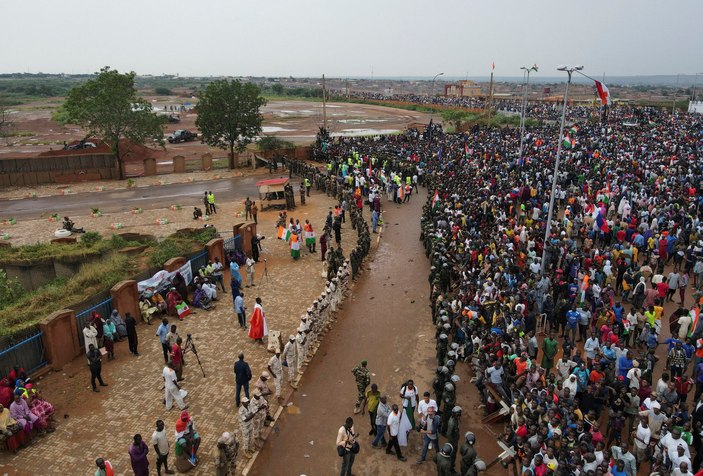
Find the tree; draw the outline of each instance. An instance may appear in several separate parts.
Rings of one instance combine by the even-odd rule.
[[[3,104],[0,104],[0,138],[6,138],[10,136],[10,132],[14,125],[14,123],[10,116],[9,112]]]
[[[280,96],[283,95],[284,91],[284,88],[282,84],[277,83],[277,84],[272,85],[271,89],[273,93]]]
[[[290,149],[294,148],[294,144],[292,142],[281,139],[275,136],[267,135],[263,135],[257,143],[259,150],[265,151],[284,149]]]
[[[252,83],[242,83],[238,80],[218,80],[209,84],[200,95],[197,107],[197,117],[195,123],[202,135],[202,142],[225,150],[229,149],[229,168],[234,170],[234,151],[243,152],[246,148],[262,130],[263,117],[260,112],[260,108],[266,104],[266,100],[262,97],[260,88]]]
[[[471,114],[466,111],[456,110],[444,110],[441,114],[443,121],[448,122],[454,126],[456,132],[458,132],[462,123],[470,118]]]
[[[153,139],[163,146],[163,119],[153,113],[151,103],[137,95],[134,80],[136,73],[132,72],[121,74],[116,70],[105,67],[100,70],[96,77],[79,86],[72,88],[63,106],[66,112],[68,122],[78,125],[85,129],[88,135],[101,139],[111,148],[117,161],[120,181],[124,178],[123,164],[120,151],[119,140],[124,139],[143,145],[148,139]]]

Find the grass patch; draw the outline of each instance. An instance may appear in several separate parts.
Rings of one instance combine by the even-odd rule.
[[[198,229],[197,231],[189,233],[180,233],[172,235],[168,237],[156,244],[148,250],[148,265],[151,267],[161,267],[165,262],[174,257],[187,255],[201,248],[211,240],[218,236],[217,230],[213,227]]]
[[[108,290],[115,284],[134,275],[137,270],[136,264],[134,259],[125,255],[114,253],[106,258],[83,265],[77,274],[70,279],[60,279],[35,291],[23,295],[16,302],[0,311],[0,337],[7,337],[35,326],[51,313],[59,309],[76,304],[98,293]]]
[[[18,264],[29,265],[42,262],[55,261],[61,261],[74,262],[104,254],[110,251],[129,246],[137,246],[141,243],[128,242],[122,237],[115,235],[108,239],[103,239],[99,234],[90,232],[81,236],[81,240],[75,244],[62,244],[40,243],[18,247],[0,248],[0,264]]]

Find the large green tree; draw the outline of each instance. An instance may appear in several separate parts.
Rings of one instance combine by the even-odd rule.
[[[229,168],[234,169],[234,151],[243,152],[246,148],[262,130],[263,117],[260,112],[260,108],[266,104],[266,100],[262,97],[260,88],[254,84],[248,83],[243,83],[238,80],[218,80],[209,84],[199,96],[199,101],[197,107],[197,118],[195,122],[201,133],[203,143],[229,151]]]
[[[117,160],[120,180],[124,178],[123,164],[119,141],[125,139],[142,145],[151,138],[163,146],[163,120],[152,111],[152,105],[146,100],[138,96],[134,83],[135,73],[120,73],[105,66],[93,79],[71,89],[63,106],[67,122],[79,125],[86,130],[87,134],[100,139],[110,146]]]

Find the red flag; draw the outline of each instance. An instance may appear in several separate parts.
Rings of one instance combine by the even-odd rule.
[[[495,62],[493,62],[492,65],[492,72],[495,68]]]
[[[609,91],[606,85],[600,81],[594,80],[597,90],[599,96],[603,105],[611,105],[611,100]]]

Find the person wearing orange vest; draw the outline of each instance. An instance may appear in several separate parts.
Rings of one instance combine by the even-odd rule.
[[[96,465],[98,468],[95,473],[95,476],[114,476],[114,471],[110,462],[101,458],[96,458]]]

